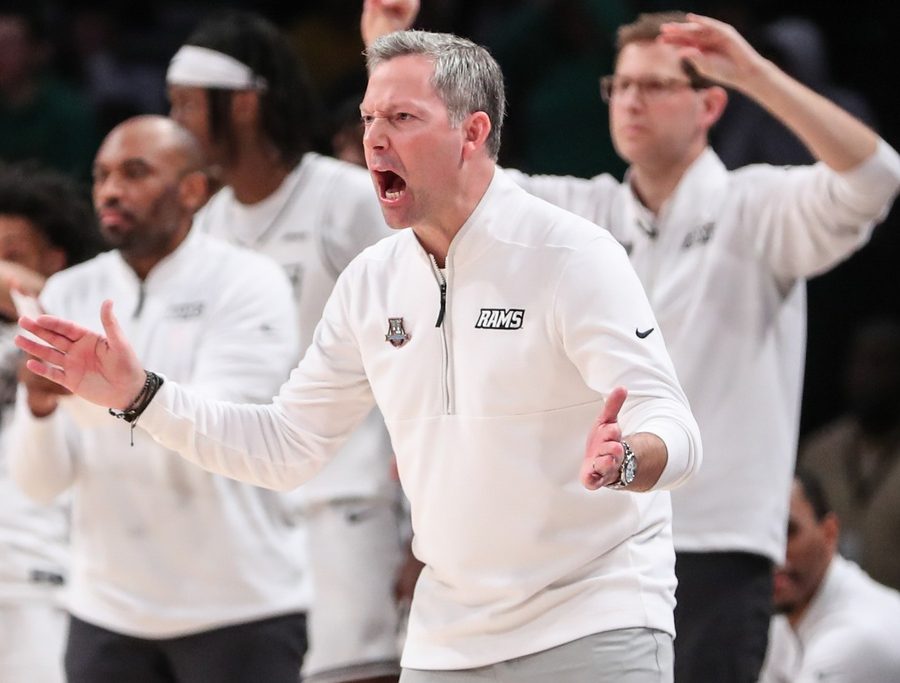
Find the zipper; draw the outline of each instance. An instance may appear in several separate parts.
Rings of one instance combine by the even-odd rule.
[[[139,285],[138,299],[137,304],[132,316],[133,319],[137,319],[141,314],[144,305],[145,297],[145,284],[142,280]]]
[[[429,254],[433,272],[439,287],[440,295],[440,307],[435,327],[441,329],[442,356],[441,371],[442,375],[441,379],[443,403],[443,412],[446,416],[452,413],[452,407],[449,378],[450,374],[450,361],[449,346],[447,336],[447,327],[444,323],[446,308],[447,282],[440,270],[433,255]]]
[[[447,290],[446,282],[439,270],[438,272],[440,295],[440,305],[438,317],[435,324],[435,327],[441,327],[444,319],[446,307],[446,288]]]

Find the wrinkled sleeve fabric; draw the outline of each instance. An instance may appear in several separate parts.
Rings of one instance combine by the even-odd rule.
[[[38,418],[34,417],[27,405],[26,389],[20,384],[7,449],[11,475],[17,486],[29,497],[40,503],[48,503],[72,486],[76,477],[79,444],[76,431],[62,406],[46,417]],[[69,398],[63,400],[74,401],[79,399]]]
[[[900,187],[900,155],[881,139],[872,156],[854,169],[839,174],[823,163],[802,167],[751,166],[736,172],[733,176],[745,198],[742,204],[749,243],[777,276],[785,280],[810,277],[824,272],[867,243],[875,225],[885,218]]]
[[[604,174],[588,179],[569,176],[529,175],[513,169],[503,169],[507,176],[531,194],[593,222],[609,230],[615,235],[615,226],[609,225],[607,216],[615,195],[621,184],[609,174]]]
[[[608,233],[602,233],[599,237],[572,254],[558,284],[554,301],[556,325],[567,354],[578,369],[587,385],[604,396],[616,386],[624,386],[629,393],[619,417],[623,433],[647,432],[657,435],[667,446],[668,462],[654,489],[671,489],[680,486],[699,468],[703,456],[699,430],[678,381],[661,333],[643,289],[624,251]],[[654,331],[641,339],[635,334],[638,329]]]
[[[139,425],[164,446],[173,450],[206,470],[248,483],[278,490],[289,490],[308,480],[318,472],[373,407],[374,401],[351,327],[346,316],[348,292],[347,279],[342,276],[329,299],[309,350],[270,405],[244,405],[213,400],[167,381],[139,420]]]

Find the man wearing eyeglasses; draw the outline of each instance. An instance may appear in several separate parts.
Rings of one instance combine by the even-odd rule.
[[[866,243],[876,222],[885,216],[900,185],[900,158],[877,134],[832,103],[809,90],[760,56],[731,26],[703,17],[669,13],[646,15],[619,29],[616,73],[601,79],[601,94],[610,107],[610,130],[617,152],[631,165],[622,184],[606,174],[590,180],[515,175],[530,191],[610,229],[625,246],[646,289],[697,419],[709,454],[701,471],[689,484],[672,494],[677,589],[675,681],[756,681],[766,651],[772,564],[783,561],[789,495],[799,424],[805,344],[805,278],[822,273]],[[726,107],[727,93],[718,83],[737,89],[763,105],[797,135],[820,162],[812,166],[789,168],[755,165],[730,173],[708,145],[708,133]]]
[[[773,562],[781,564],[799,422],[805,343],[805,279],[828,269],[868,241],[873,225],[887,213],[900,184],[900,157],[874,132],[764,59],[730,26],[709,18],[679,13],[646,14],[618,30],[615,74],[601,79],[601,94],[610,107],[610,131],[618,154],[631,165],[622,183],[607,174],[589,180],[508,173],[533,193],[608,228],[626,248],[658,318],[659,329],[634,329],[637,338],[663,333],[700,427],[708,455],[698,475],[672,495],[674,539],[677,555],[675,678],[679,683],[757,681],[767,644]],[[758,165],[730,173],[708,145],[708,133],[726,107],[727,93],[718,83],[740,91],[762,104],[802,140],[821,163],[789,169]],[[367,2],[362,28],[367,43],[380,32],[412,25],[417,3],[410,0]]]

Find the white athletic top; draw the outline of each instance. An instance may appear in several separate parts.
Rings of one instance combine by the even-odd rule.
[[[836,173],[824,164],[793,168],[753,165],[730,173],[709,148],[688,169],[673,194],[656,217],[639,202],[629,185],[604,174],[589,180],[568,177],[526,176],[513,170],[507,172],[531,192],[609,229],[628,251],[666,337],[668,348],[701,430],[706,456],[702,470],[685,486],[672,494],[675,546],[678,551],[743,551],[761,554],[780,564],[784,552],[787,514],[798,437],[806,329],[805,278],[824,272],[868,241],[873,224],[884,217],[900,184],[900,156],[882,140],[871,158],[850,172]]]
[[[342,443],[344,437],[377,400],[396,448],[401,482],[410,501],[415,553],[426,565],[417,583],[403,659],[404,667],[428,669],[472,668],[540,651],[593,633],[628,627],[648,627],[672,633],[675,580],[668,491],[637,493],[585,490],[578,478],[587,436],[610,389],[621,384],[631,392],[619,417],[624,433],[656,433],[668,447],[668,463],[657,488],[677,487],[697,469],[702,455],[697,430],[658,331],[639,339],[634,330],[659,327],[624,251],[604,230],[527,194],[498,171],[486,193],[449,248],[442,325],[440,273],[411,231],[402,231],[362,252],[339,278],[309,351],[271,406],[241,406],[210,401],[168,382],[142,416],[140,427],[205,468],[276,488],[289,488],[309,479]]]
[[[22,401],[17,416],[12,464],[18,484],[37,500],[50,500],[70,487],[73,495],[72,564],[68,607],[78,618],[117,632],[148,638],[170,637],[307,609],[310,583],[303,570],[305,539],[294,522],[292,504],[286,496],[205,472],[162,447],[139,430],[134,430],[134,447],[129,446],[129,425],[78,399],[70,399],[47,419],[34,419]],[[99,311],[102,300],[113,298],[118,319],[144,365],[203,394],[241,402],[268,402],[297,358],[297,336],[289,285],[282,271],[268,259],[193,231],[176,251],[157,264],[142,284],[117,251],[109,252],[50,277],[40,299],[46,310],[100,330]],[[74,436],[62,422],[72,416],[81,427]]]
[[[359,252],[392,232],[385,223],[370,176],[366,170],[338,160],[308,152],[274,193],[256,204],[247,205],[237,201],[231,187],[223,187],[198,214],[195,224],[201,230],[267,255],[279,263],[288,275],[293,286],[302,350],[308,348],[328,298],[340,273]],[[392,449],[380,414],[375,410],[354,434],[343,450],[325,470],[298,493],[311,504],[346,498],[396,498],[396,482],[391,479]]]
[[[769,648],[759,683],[889,683],[900,681],[900,648],[897,643],[900,630],[900,593],[875,582],[855,564],[836,554],[830,565],[823,582],[794,632],[785,616],[774,616],[770,629]]]
[[[63,581],[68,571],[68,508],[64,501],[58,500],[46,505],[36,503],[23,494],[12,480],[7,463],[9,432],[14,410],[20,353],[12,341],[19,328],[13,323],[0,323],[0,604],[39,601],[58,602]]]

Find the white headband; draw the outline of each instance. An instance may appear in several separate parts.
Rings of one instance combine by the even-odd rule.
[[[232,57],[211,49],[186,44],[180,48],[170,61],[166,77],[167,84],[189,86],[238,90],[250,89],[263,90],[267,87],[266,79],[253,74],[252,70],[246,65]]]

